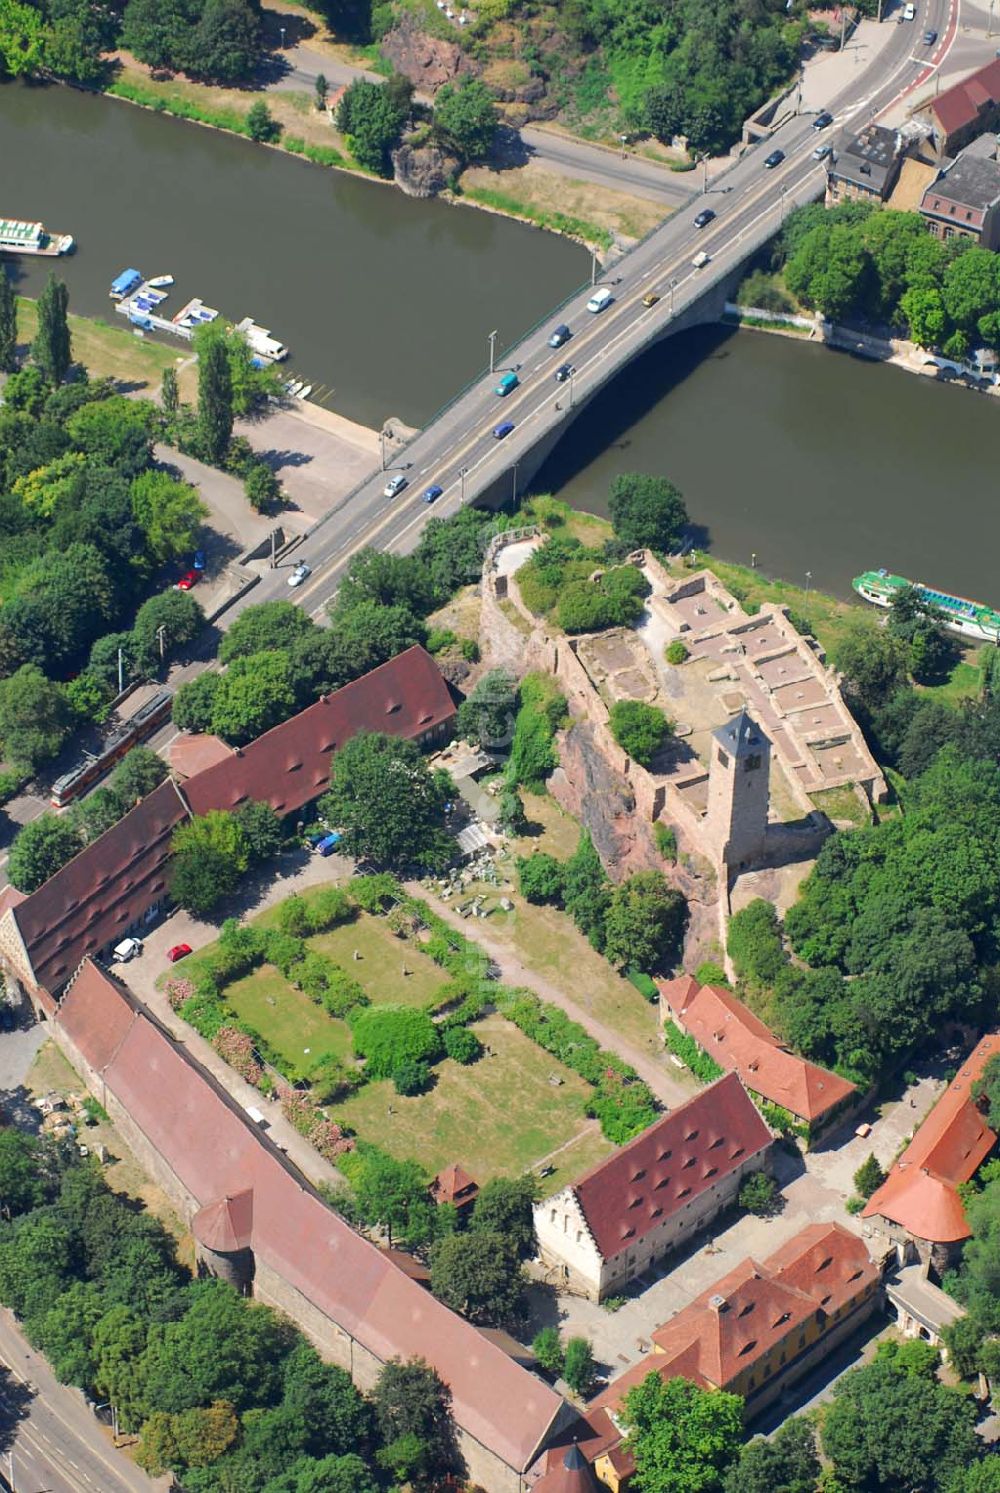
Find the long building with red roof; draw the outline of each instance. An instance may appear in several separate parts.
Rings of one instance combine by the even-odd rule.
[[[983,1037],[893,1166],[884,1184],[871,1196],[863,1211],[863,1217],[878,1219],[888,1234],[903,1246],[911,1244],[938,1269],[945,1268],[961,1243],[971,1235],[958,1187],[971,1179],[998,1141],[972,1091],[991,1058],[1000,1055],[1000,1031]]]
[[[751,1010],[728,990],[700,983],[687,975],[659,983],[661,1020],[673,1020],[724,1070],[736,1073],[751,1093],[788,1111],[814,1134],[829,1124],[856,1098],[856,1087],[851,1082],[791,1052]]]
[[[52,1025],[56,1038],[133,1151],[191,1225],[201,1261],[215,1273],[252,1281],[253,1296],[291,1316],[327,1358],[345,1368],[363,1391],[371,1389],[383,1364],[395,1356],[426,1358],[452,1391],[454,1419],[471,1480],[494,1493],[520,1493],[525,1472],[573,1415],[558,1394],[431,1295],[331,1209],[212,1076],[118,982],[88,959],[68,988]]]
[[[535,1223],[540,1257],[555,1283],[599,1301],[615,1292],[672,1249],[690,1239],[736,1197],[744,1177],[766,1164],[773,1138],[736,1075],[725,1076],[664,1117],[569,1186],[535,1206]]]

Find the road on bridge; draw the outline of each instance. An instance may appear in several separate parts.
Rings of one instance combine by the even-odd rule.
[[[755,245],[775,233],[790,208],[820,196],[825,184],[825,167],[812,156],[818,139],[834,144],[932,76],[947,54],[957,31],[958,0],[925,0],[914,22],[895,25],[889,42],[830,105],[836,121],[828,131],[816,132],[811,115],[793,115],[769,140],[751,148],[703,194],[618,261],[600,284],[607,285],[615,300],[603,313],[594,316],[585,310],[591,287],[582,287],[529,334],[497,357],[494,374],[484,374],[438,415],[399,453],[388,473],[370,479],[323,517],[288,563],[304,559],[314,573],[297,593],[286,589],[288,569],[280,568],[266,577],[250,596],[253,602],[290,595],[319,617],[352,554],[366,544],[406,551],[414,547],[429,516],[447,516],[509,477],[512,497],[536,446],[574,418],[579,406],[643,348],[654,343],[714,281],[730,276]],[[517,371],[520,385],[504,399],[493,393],[500,372]],[[572,339],[557,351],[547,347],[548,335],[559,321],[571,327]],[[396,499],[384,498],[385,477],[399,473],[408,485]],[[933,53],[919,43],[924,27],[936,28],[941,38]],[[697,212],[708,205],[718,216],[700,232],[693,224]],[[568,361],[575,370],[571,383],[555,383],[554,370]],[[422,494],[432,484],[445,490],[433,507],[424,503]],[[777,169],[766,170],[764,159],[777,148],[786,155]],[[495,440],[492,428],[509,420],[515,428],[504,440]],[[643,296],[654,289],[661,298],[652,308],[643,307]],[[710,262],[698,271],[691,260],[702,249]]]

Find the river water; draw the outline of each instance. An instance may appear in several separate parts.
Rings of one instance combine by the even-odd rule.
[[[684,494],[692,519],[704,528],[698,539],[722,557],[748,564],[755,552],[762,572],[807,584],[849,597],[851,576],[878,566],[1000,606],[1000,506],[997,481],[1000,452],[1000,404],[991,398],[790,338],[713,327],[681,334],[630,366],[596,402],[536,478],[535,491],[554,491],[577,508],[607,514],[607,490],[614,475],[630,470],[668,476]]]
[[[486,364],[488,334],[496,328],[499,347],[512,342],[589,276],[589,254],[550,234],[472,208],[408,199],[392,188],[313,166],[291,156],[118,101],[62,87],[0,86],[0,216],[42,220],[50,230],[73,233],[79,247],[73,255],[55,260],[12,259],[21,293],[36,294],[55,264],[70,288],[71,310],[116,321],[107,291],[113,277],[127,266],[177,279],[163,310],[170,316],[194,294],[235,322],[248,314],[291,348],[293,368],[317,387],[332,387],[331,408],[373,427],[391,415],[422,425]]]
[[[391,414],[422,424],[484,365],[487,334],[497,327],[502,346],[543,316],[587,276],[585,252],[553,236],[478,211],[407,199],[395,190],[318,168],[249,143],[113,101],[64,89],[0,85],[0,215],[34,218],[78,238],[79,252],[58,262],[76,311],[114,319],[106,288],[126,265],[177,277],[167,310],[195,293],[233,319],[250,314],[292,348],[295,368],[317,385],[331,387],[330,407],[372,426]],[[1000,504],[997,500],[1000,410],[993,400],[789,339],[706,327],[671,340],[631,366],[579,421],[533,486],[558,492],[577,507],[602,512],[611,477],[628,470],[662,473],[676,482],[716,554],[748,563],[755,551],[761,570],[848,596],[852,574],[878,565],[1000,605]],[[36,294],[54,261],[22,259],[13,263],[23,292]]]

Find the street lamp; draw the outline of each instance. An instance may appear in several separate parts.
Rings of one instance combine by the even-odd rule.
[[[787,189],[787,185],[783,183],[781,187],[780,196],[780,220],[783,224],[785,213],[785,201]]]
[[[701,163],[703,167],[703,180],[702,193],[707,195],[708,187],[708,157],[706,152],[701,157]]]
[[[498,332],[496,328],[488,335],[489,347],[489,371],[492,376],[494,371],[495,353],[495,345]]]
[[[574,401],[574,387],[575,369],[571,367],[569,375],[569,408],[572,409]]]
[[[386,468],[386,435],[384,427],[379,430],[380,452],[380,469],[384,472]]]
[[[806,595],[808,595],[811,583],[812,577],[812,572],[808,570],[805,572],[806,582]]]
[[[280,26],[281,48],[283,50],[285,46],[285,41],[286,29],[284,26]]]
[[[596,250],[592,250],[591,281],[592,286],[596,284],[598,272],[598,260]]]
[[[512,513],[517,504],[517,476],[519,463],[516,459],[513,466],[512,491]]]
[[[626,134],[621,134],[619,137],[621,145],[621,158],[623,162],[626,160],[626,148],[628,137]]]
[[[460,499],[461,504],[464,505],[466,492],[466,479],[468,471],[468,467],[462,467],[459,472],[460,480],[461,484]]]
[[[669,313],[670,317],[673,317],[674,311],[674,292],[678,282],[676,279],[671,279],[669,283]]]

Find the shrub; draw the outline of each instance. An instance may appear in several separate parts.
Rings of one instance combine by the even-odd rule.
[[[398,1005],[387,1004],[353,1011],[351,1019],[352,1036],[355,1052],[365,1058],[369,1075],[377,1078],[392,1077],[404,1063],[433,1061],[440,1056],[442,1045],[441,1035],[427,1013]]]
[[[700,984],[705,985],[721,986],[729,989],[729,984],[724,967],[713,961],[703,961],[696,969],[694,977]]]
[[[393,1071],[392,1078],[397,1093],[403,1096],[414,1096],[423,1092],[428,1086],[430,1079],[430,1067],[426,1062],[408,1059],[400,1063]]]
[[[638,700],[617,700],[611,708],[609,725],[616,741],[639,765],[648,766],[671,732],[671,725],[663,711]]]
[[[689,656],[689,651],[686,646],[679,638],[666,645],[665,658],[667,663],[676,666],[683,664]]]
[[[353,1011],[370,1005],[370,999],[361,985],[338,966],[332,965],[328,974],[326,988],[321,996],[321,1002],[328,1014],[340,1018],[345,1018]]]
[[[172,978],[167,979],[165,986],[165,991],[169,1003],[172,1010],[177,1011],[189,1000],[193,998],[196,992],[193,982],[187,978]]]
[[[862,1211],[865,1206],[866,1201],[863,1197],[857,1196],[852,1196],[846,1200],[845,1205],[846,1211],[852,1215],[856,1215]]]
[[[458,640],[456,633],[451,628],[440,628],[429,631],[426,643],[427,651],[433,654],[437,654],[457,644]]]
[[[360,909],[375,914],[384,912],[392,902],[403,899],[404,895],[400,882],[390,873],[383,872],[365,876],[356,876],[351,883],[352,894]]]
[[[301,961],[294,966],[294,984],[314,1002],[320,1003],[328,988],[331,972],[337,968],[327,956],[315,950],[308,950]]]
[[[664,1037],[669,1050],[681,1060],[700,1082],[708,1083],[722,1076],[724,1070],[707,1054],[703,1051],[691,1036],[681,1031],[672,1020],[668,1019],[663,1024]]]
[[[308,904],[308,930],[312,933],[320,933],[350,920],[355,916],[356,909],[350,896],[341,888],[331,886],[322,888],[312,896]]]
[[[195,994],[180,1007],[180,1015],[186,1021],[202,1036],[212,1042],[220,1030],[231,1020],[230,1012],[222,1001]]]
[[[282,933],[292,935],[300,939],[312,930],[308,905],[301,896],[292,895],[279,906],[277,916],[277,926]]]
[[[567,1341],[564,1358],[563,1378],[573,1392],[581,1396],[587,1396],[593,1387],[596,1376],[596,1367],[590,1342],[585,1337],[575,1336]]]
[[[448,1026],[443,1033],[446,1056],[464,1065],[469,1065],[481,1058],[483,1051],[482,1042],[465,1026]]]
[[[306,947],[303,939],[276,929],[268,929],[265,936],[265,959],[275,966],[286,978],[290,977],[292,967],[303,959],[306,952]]]
[[[554,1326],[541,1328],[532,1341],[532,1349],[539,1367],[544,1371],[554,1376],[562,1375],[564,1357],[558,1329]]]
[[[677,858],[677,840],[675,830],[661,821],[657,821],[654,825],[654,838],[658,851],[666,861],[675,862]]]
[[[335,1122],[323,1116],[316,1116],[307,1134],[308,1140],[325,1159],[332,1163],[349,1151],[354,1149],[355,1141]]]
[[[252,1038],[247,1034],[233,1026],[223,1025],[218,1029],[212,1042],[215,1051],[238,1073],[247,1081],[256,1087],[259,1083],[263,1070],[257,1059]]]
[[[349,1068],[332,1053],[328,1053],[321,1058],[309,1073],[309,1081],[312,1094],[318,1103],[327,1103],[335,1101],[360,1086],[364,1079],[357,1070]]]
[[[637,1079],[631,1082],[624,1080],[617,1074],[605,1074],[594,1096],[586,1105],[587,1114],[599,1119],[604,1137],[618,1145],[624,1144],[652,1124],[657,1117],[658,1110],[654,1097],[646,1084]]]
[[[861,1197],[867,1200],[885,1182],[885,1173],[874,1154],[869,1154],[854,1174],[853,1179],[854,1186]]]
[[[546,852],[536,851],[526,857],[518,857],[517,864],[519,887],[522,894],[530,903],[539,904],[550,903],[561,904],[563,892],[563,867],[557,859]]]
[[[773,1178],[763,1171],[758,1171],[751,1174],[742,1185],[739,1194],[739,1205],[755,1216],[763,1218],[769,1217],[780,1211],[783,1203]]]
[[[658,986],[651,976],[640,970],[631,967],[625,970],[625,976],[629,981],[643,996],[649,1003],[655,1003],[659,997]]]

